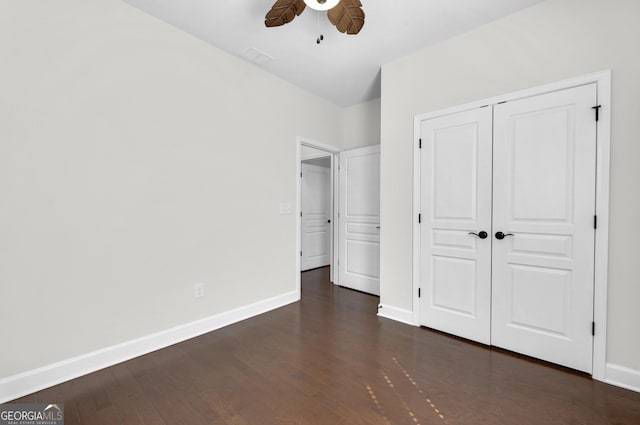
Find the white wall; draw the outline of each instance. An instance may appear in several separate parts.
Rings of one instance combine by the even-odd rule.
[[[381,108],[380,99],[374,99],[374,100],[344,108],[343,113],[343,148],[350,149],[372,145],[380,144],[380,136]]]
[[[109,0],[0,1],[0,342],[0,379],[15,374],[295,290],[296,217],[278,214],[280,201],[296,202],[296,136],[301,136],[339,146],[342,136],[342,109],[208,45],[121,2]],[[194,300],[194,282],[206,282],[206,297]]]
[[[636,0],[550,0],[384,66],[382,76],[382,103],[381,218],[383,230],[381,245],[381,303],[401,309],[412,310],[412,243],[413,119],[415,115],[611,68],[613,89],[612,122],[610,226],[608,362],[640,372],[640,339],[638,335],[640,289],[637,265],[640,254],[640,199],[637,186],[640,175],[640,57],[638,53],[640,2]]]

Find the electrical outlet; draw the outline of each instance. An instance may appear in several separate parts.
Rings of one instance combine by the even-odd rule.
[[[203,282],[199,282],[194,285],[194,297],[196,298],[200,298],[204,297],[205,293],[204,292],[204,284]]]

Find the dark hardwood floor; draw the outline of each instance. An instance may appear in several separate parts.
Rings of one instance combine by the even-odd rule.
[[[375,316],[379,298],[330,285],[327,267],[302,274],[302,301],[260,316],[28,396],[15,402],[65,403],[65,424],[189,424],[379,424],[520,425],[533,424],[604,425],[640,425],[640,394],[593,381],[589,377],[460,340],[443,334],[398,323]]]

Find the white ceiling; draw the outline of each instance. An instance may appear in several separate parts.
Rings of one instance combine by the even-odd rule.
[[[242,57],[250,49],[256,49],[274,59],[260,66],[267,71],[279,76],[340,106],[348,106],[380,97],[380,71],[381,65],[499,18],[542,1],[538,0],[362,0],[367,21],[359,35],[351,36],[339,33],[328,21],[325,12],[320,13],[308,8],[292,22],[281,27],[269,28],[264,27],[264,16],[276,0],[123,0],[128,3],[201,39],[234,55]],[[318,17],[320,17],[320,30],[325,40],[319,45],[315,43],[318,36]]]

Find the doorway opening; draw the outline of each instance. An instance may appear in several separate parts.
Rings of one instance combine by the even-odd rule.
[[[325,267],[329,268],[330,282],[335,282],[335,274],[338,262],[338,251],[335,246],[337,239],[337,223],[338,217],[337,208],[338,178],[337,169],[339,148],[306,139],[298,138],[297,155],[297,173],[298,177],[297,192],[297,280],[297,287],[300,294],[301,276],[302,272]]]

